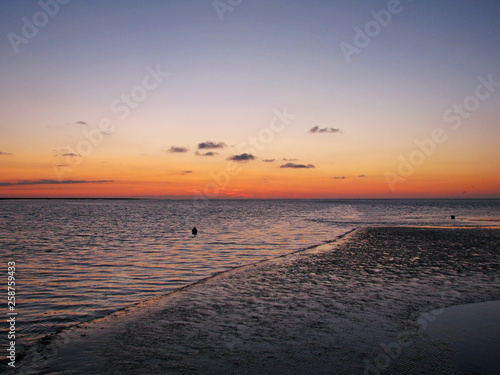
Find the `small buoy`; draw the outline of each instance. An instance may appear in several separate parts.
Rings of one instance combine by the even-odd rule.
[[[455,219],[455,215],[451,215],[451,219]]]
[[[195,235],[199,232],[198,231],[196,227],[193,227],[192,232],[193,235]]]

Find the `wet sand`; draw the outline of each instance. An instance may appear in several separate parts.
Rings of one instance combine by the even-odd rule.
[[[428,323],[436,319],[442,308],[462,304],[500,300],[500,229],[384,228],[358,229],[335,242],[220,274],[161,298],[142,303],[129,309],[49,338],[31,351],[22,361],[18,373],[35,374],[331,374],[460,374],[453,360],[454,347],[427,333]]]

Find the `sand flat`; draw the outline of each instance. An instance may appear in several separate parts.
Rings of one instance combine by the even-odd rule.
[[[20,373],[57,374],[101,373],[110,374],[368,374],[396,373],[417,374],[460,374],[452,359],[453,347],[426,333],[427,322],[436,316],[421,317],[423,313],[459,304],[499,300],[500,231],[496,229],[463,228],[459,229],[378,227],[359,229],[337,242],[226,272],[164,297],[59,335],[50,342],[29,353],[23,361]]]

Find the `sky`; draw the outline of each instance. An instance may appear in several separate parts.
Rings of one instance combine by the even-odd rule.
[[[0,197],[146,197],[169,198],[500,198],[500,126],[500,2],[492,0],[478,1],[391,0],[387,1],[301,1],[293,0],[139,1],[13,0],[0,3]]]

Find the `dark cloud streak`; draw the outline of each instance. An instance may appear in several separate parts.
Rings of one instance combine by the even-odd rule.
[[[39,180],[23,180],[15,182],[0,182],[0,186],[14,186],[37,185],[51,185],[72,184],[77,184],[100,183],[113,183],[113,180],[64,180],[62,181],[46,179]]]
[[[201,153],[197,151],[196,150],[195,155],[200,156],[214,156],[219,154],[216,152],[211,152]]]
[[[184,153],[188,151],[189,150],[185,147],[171,146],[168,150],[169,153]]]
[[[333,127],[327,128],[319,128],[317,125],[309,130],[309,133],[341,133],[341,129],[337,128],[331,128]]]
[[[207,141],[198,144],[198,149],[215,149],[224,148],[228,146],[223,142],[215,142]]]
[[[303,164],[287,163],[288,164],[281,165],[280,168],[294,168],[298,169],[307,168],[315,168],[315,166],[311,164],[306,164],[308,165]]]
[[[255,156],[252,155],[252,154],[242,153],[244,154],[230,156],[228,159],[228,160],[237,161],[244,161],[255,160]]]

